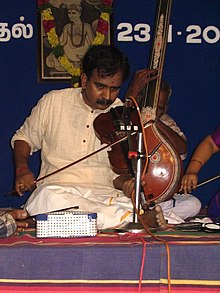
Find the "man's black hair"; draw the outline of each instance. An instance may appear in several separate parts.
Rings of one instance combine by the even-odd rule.
[[[84,56],[82,64],[83,68],[83,73],[85,73],[89,80],[92,74],[94,69],[97,69],[98,75],[102,76],[103,77],[107,76],[111,76],[120,71],[122,72],[123,76],[123,81],[125,81],[128,77],[130,72],[130,68],[128,59],[117,47],[109,45],[94,45],[89,47],[89,48]]]

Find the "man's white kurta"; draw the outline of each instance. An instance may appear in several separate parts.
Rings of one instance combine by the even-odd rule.
[[[31,148],[32,153],[41,149],[41,157],[42,161],[40,173],[38,179],[84,157],[103,147],[94,132],[93,123],[94,119],[104,111],[98,110],[93,110],[84,103],[80,88],[76,89],[68,88],[69,89],[51,91],[43,97],[33,109],[30,115],[21,127],[12,138],[12,147],[15,140],[23,140],[27,142]],[[25,206],[30,215],[34,215],[72,206],[79,206],[80,209],[98,213],[98,221],[99,227],[111,227],[122,223],[132,212],[132,205],[130,199],[124,196],[121,191],[117,190],[113,187],[113,180],[117,175],[112,172],[108,158],[107,149],[106,149],[66,169],[39,182],[38,186],[31,195]],[[118,98],[112,106],[120,106],[123,104]],[[118,201],[117,207],[113,202]]]

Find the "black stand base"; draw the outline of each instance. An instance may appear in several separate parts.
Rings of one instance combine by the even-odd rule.
[[[148,233],[143,226],[141,222],[136,222],[138,223],[132,222],[129,223],[125,225],[125,226],[114,230],[115,232],[122,233],[132,233],[136,234],[141,233]],[[148,227],[149,231],[153,233],[158,231],[158,228],[156,228]]]
[[[146,231],[143,226],[141,222],[135,223],[131,222],[129,223],[125,226],[120,229],[121,230],[125,232],[136,233],[146,233]]]

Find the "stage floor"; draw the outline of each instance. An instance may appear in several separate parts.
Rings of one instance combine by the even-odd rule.
[[[172,230],[154,233],[155,238],[145,233],[141,234],[132,234],[128,233],[122,234],[108,232],[100,233],[95,237],[62,239],[36,238],[34,229],[28,229],[23,234],[0,240],[0,293],[17,292],[100,292],[220,292],[220,233],[188,232],[177,232]]]

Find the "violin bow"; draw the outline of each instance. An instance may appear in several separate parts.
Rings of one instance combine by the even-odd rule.
[[[34,183],[35,183],[39,182],[60,172],[65,170],[66,169],[71,167],[76,164],[77,164],[86,159],[102,151],[107,148],[112,147],[117,144],[127,139],[127,136],[125,136],[114,142],[109,144],[107,144],[99,149],[77,160],[68,164],[63,167],[52,172],[44,176],[37,179],[36,179]],[[13,191],[6,193],[5,196],[9,196],[12,195],[17,194],[17,193],[14,189]],[[130,135],[135,135],[136,132],[134,132]]]
[[[215,176],[210,178],[203,181],[197,185],[197,188],[202,186],[215,180],[219,178],[220,178],[220,174],[219,174]]]

